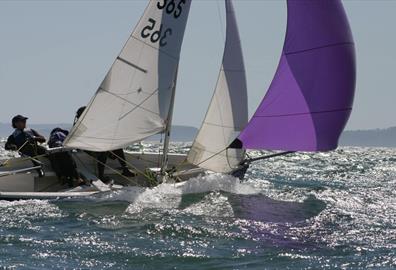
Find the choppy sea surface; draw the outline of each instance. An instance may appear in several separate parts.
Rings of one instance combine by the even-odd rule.
[[[164,184],[154,188],[132,188],[91,199],[44,201],[34,200],[9,202],[0,200],[0,269],[396,269],[396,149],[386,148],[343,148],[331,153],[311,154],[297,154],[256,163],[252,166],[243,182],[231,177],[217,174],[202,176],[192,179],[180,186]],[[172,149],[176,152],[184,152],[189,148],[183,144],[174,144]],[[10,155],[0,147],[0,158]],[[146,144],[144,148],[153,149],[155,145]]]

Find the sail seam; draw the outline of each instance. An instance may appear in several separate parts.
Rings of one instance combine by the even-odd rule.
[[[216,156],[221,156],[225,157],[229,156],[225,153],[223,153],[227,151],[227,149],[224,149],[219,152],[220,151],[216,152],[207,150],[208,149],[201,147],[195,146],[193,147],[201,150],[204,152],[206,152],[212,154],[216,154]],[[208,160],[204,162],[202,163],[204,163],[208,161],[210,160]],[[213,159],[215,157],[214,155]],[[235,156],[236,158],[236,155]]]
[[[213,126],[225,128],[236,129],[242,130],[242,128],[240,127],[230,126],[226,126],[212,123],[204,121],[206,122],[203,123],[209,125]]]
[[[177,61],[179,60],[179,57],[176,57],[165,51],[150,44],[143,41],[138,38],[137,38],[132,35],[131,37],[140,42],[162,53],[163,53],[173,59]]]
[[[137,106],[133,110],[137,108],[137,107],[141,108],[141,109],[156,115],[158,115],[158,113],[154,112],[143,107],[142,106],[143,102],[144,103],[157,92],[159,91],[157,90],[156,90],[148,97],[139,104],[136,104],[122,97],[104,89],[102,87],[98,88],[103,91],[124,101],[134,106]],[[125,117],[126,116],[124,116],[119,119],[119,120]]]
[[[136,106],[136,107],[132,109],[131,110],[120,117],[119,120],[121,120],[126,117],[126,116],[134,111],[139,108],[140,108],[147,111],[156,114],[154,115],[159,115],[159,114],[146,109],[143,107],[140,106],[142,105],[153,96],[159,91],[157,90],[155,91],[151,94],[139,104],[134,105]]]
[[[117,57],[117,61],[118,60],[138,70],[144,73],[147,73],[148,71],[128,61],[120,57]]]
[[[354,45],[354,43],[352,42],[343,42],[341,43],[336,43],[323,46],[316,47],[303,50],[291,52],[284,53],[286,56],[296,54],[302,53],[310,51],[322,49],[332,47],[348,45]]]
[[[259,115],[253,116],[259,118],[264,118],[281,117],[294,116],[305,115],[320,114],[329,113],[338,112],[349,111],[353,109],[351,108],[346,108],[344,109],[331,110],[325,111],[310,112],[302,113],[289,114],[277,115],[267,115],[269,116],[263,115],[261,116]]]

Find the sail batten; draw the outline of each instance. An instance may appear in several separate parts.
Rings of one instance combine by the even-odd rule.
[[[231,0],[225,0],[226,10],[226,39],[224,53],[219,75],[215,90],[204,120],[197,136],[192,146],[187,158],[189,162],[195,165],[215,172],[224,173],[229,173],[236,169],[244,158],[245,154],[244,150],[236,149],[227,149],[227,147],[237,136],[247,123],[248,119],[247,104],[247,87],[244,63],[240,39],[233,5]]]
[[[150,0],[148,5],[142,17],[110,69],[95,95],[65,141],[65,146],[93,151],[105,151],[114,150],[142,140],[165,130],[167,120],[171,111],[171,101],[174,91],[173,87],[186,25],[191,4],[191,0],[160,1]]]
[[[338,145],[338,140],[351,114],[355,88],[356,76],[355,51],[353,39],[345,11],[340,0],[323,1],[301,0],[287,0],[288,14],[286,36],[280,61],[273,80],[264,98],[247,126],[230,146],[235,148],[292,151],[327,151],[335,149]]]

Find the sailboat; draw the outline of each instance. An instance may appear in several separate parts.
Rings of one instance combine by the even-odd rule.
[[[0,198],[16,199],[21,198],[49,198],[87,196],[133,185],[148,186],[166,182],[184,181],[202,173],[213,172],[235,175],[242,178],[251,163],[261,159],[303,151],[330,151],[337,147],[338,139],[348,120],[352,107],[355,88],[356,73],[354,44],[347,17],[340,0],[325,1],[287,0],[288,16],[286,36],[281,59],[272,84],[253,117],[248,122],[247,86],[243,55],[234,8],[231,0],[225,0],[227,29],[223,59],[214,93],[202,125],[188,155],[169,153],[169,146],[180,53],[191,3],[189,0],[169,1],[157,1],[151,0],[138,24],[84,112],[72,129],[62,148],[50,151],[70,151],[77,162],[80,173],[93,182],[90,186],[63,190],[56,177],[48,172],[48,161],[44,158],[39,158],[46,170],[46,178],[38,178],[28,158],[11,160],[6,163],[12,165],[0,167]],[[165,134],[162,153],[126,152],[126,161],[138,175],[130,178],[115,174],[116,162],[109,159],[106,172],[115,181],[108,186],[95,176],[96,161],[86,151],[103,152],[123,148],[159,133]],[[245,154],[248,149],[276,150],[281,152],[252,159]]]

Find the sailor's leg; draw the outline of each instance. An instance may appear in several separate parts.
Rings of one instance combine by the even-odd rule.
[[[117,158],[122,168],[128,167],[127,166],[125,160],[125,155],[123,149],[118,149],[113,151],[112,151]]]
[[[117,158],[122,168],[122,174],[125,176],[130,177],[134,177],[135,175],[135,173],[131,172],[127,166],[126,162],[126,158],[123,149],[118,149],[113,151],[114,154]]]
[[[104,179],[104,175],[105,165],[107,160],[108,152],[98,152],[97,154],[97,158],[98,162],[97,165],[98,171],[98,175],[99,179]]]

